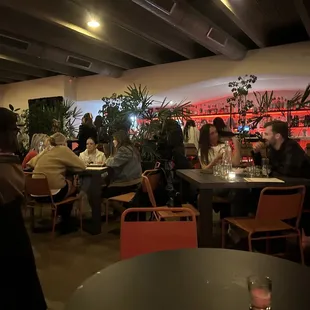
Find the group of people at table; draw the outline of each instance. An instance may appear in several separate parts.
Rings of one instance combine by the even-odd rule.
[[[21,308],[34,309],[47,309],[38,279],[31,247],[24,224],[20,207],[22,203],[24,188],[24,174],[17,156],[17,137],[16,114],[4,108],[0,108],[0,226],[0,238],[5,256],[5,260],[2,265],[15,274],[5,273],[1,278],[5,284],[5,294],[8,306],[4,309],[12,309],[9,302],[19,304],[19,300],[23,301]],[[74,152],[67,147],[67,139],[62,133],[56,133],[49,137],[35,135],[32,140],[32,146],[23,163],[23,168],[31,168],[35,177],[36,173],[44,173],[47,177],[50,188],[55,202],[76,194],[77,189],[72,179],[67,177],[67,171],[75,173],[85,170],[88,164],[101,164],[114,169],[113,178],[110,184],[102,189],[102,197],[106,198],[129,192],[135,191],[141,180],[142,171],[140,154],[130,140],[128,132],[121,130],[113,134],[113,143],[116,151],[113,155],[106,158],[105,154],[99,151],[96,146],[97,132],[94,128],[90,115],[85,114],[79,133],[84,136],[85,148]],[[310,179],[310,159],[296,141],[289,139],[287,122],[273,121],[265,125],[264,143],[260,142],[254,145],[253,152],[254,163],[259,165],[261,158],[260,151],[267,146],[272,176],[278,176],[297,177]],[[223,154],[223,144],[221,136],[222,128],[217,127],[213,124],[204,124],[199,132],[194,122],[190,120],[185,127],[182,136],[182,142],[193,143],[197,148],[202,169],[208,169],[220,162]],[[242,199],[238,200],[235,194],[232,200],[231,213],[235,216],[243,216],[246,209],[241,206],[245,200],[243,192]],[[238,166],[241,160],[240,144],[237,138],[232,137],[233,151],[232,164]],[[64,223],[68,221],[72,209],[68,206],[58,209]],[[220,191],[216,195],[230,196],[231,192]],[[44,138],[44,150],[39,153],[39,148],[42,144]],[[18,259],[17,268],[13,261]],[[39,200],[47,197],[33,197]]]

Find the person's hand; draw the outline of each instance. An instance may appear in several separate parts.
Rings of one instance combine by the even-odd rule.
[[[260,142],[256,143],[253,147],[254,154],[255,153],[259,153],[265,146],[266,145],[262,142]]]
[[[223,156],[223,153],[222,153],[220,154],[219,154],[214,158],[212,162],[212,166],[215,165],[221,161]]]

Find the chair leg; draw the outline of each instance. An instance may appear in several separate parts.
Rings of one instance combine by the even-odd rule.
[[[225,242],[226,234],[225,236],[226,228],[226,222],[224,218],[222,221],[222,248],[225,248]]]
[[[109,200],[107,199],[105,203],[105,211],[106,215],[105,213],[106,217],[106,224],[108,224],[109,209]]]
[[[300,250],[301,264],[304,265],[304,253],[302,243],[302,238],[299,230],[298,232],[298,241]]]
[[[53,218],[52,231],[52,239],[54,239],[55,233],[55,229],[57,217],[57,206],[54,206],[54,214]]]
[[[249,251],[252,252],[252,236],[250,233],[248,236],[248,243]]]
[[[83,207],[82,207],[83,205],[81,199],[79,202],[79,211],[80,221],[80,225],[81,235],[83,232],[83,214],[82,210],[83,212]]]

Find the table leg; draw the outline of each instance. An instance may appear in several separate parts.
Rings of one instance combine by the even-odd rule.
[[[94,174],[90,179],[89,177],[90,183],[85,190],[86,194],[87,193],[88,200],[92,210],[92,216],[90,220],[86,220],[83,224],[83,230],[93,235],[96,235],[101,233],[101,200],[102,202],[101,195],[101,191],[102,179],[100,174]]]
[[[213,238],[213,216],[212,201],[213,193],[212,189],[202,189],[204,190],[200,190],[199,194],[198,203],[198,209],[200,213],[200,215],[198,219],[198,226],[199,228],[198,233],[198,237],[199,247],[210,247],[212,246]]]

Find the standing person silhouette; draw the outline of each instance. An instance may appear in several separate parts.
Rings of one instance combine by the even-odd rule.
[[[38,277],[33,253],[30,241],[25,227],[21,209],[24,198],[23,194],[24,188],[24,176],[18,156],[15,156],[18,146],[17,137],[18,129],[16,125],[17,115],[9,110],[4,108],[0,108],[0,202],[0,278],[3,284],[0,293],[0,308],[7,310],[29,309],[34,310],[46,310],[47,306],[44,297]]]

